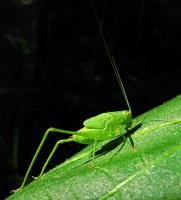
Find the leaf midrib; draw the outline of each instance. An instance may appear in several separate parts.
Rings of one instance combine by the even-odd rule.
[[[176,119],[178,120],[173,120],[163,124],[155,125],[154,127],[154,125],[150,128],[146,129],[148,127],[145,127],[145,129],[138,132],[138,133],[132,135],[133,139],[135,137],[137,137],[144,134],[151,132],[158,129],[167,127],[173,125],[178,124],[176,123],[181,123],[181,119]]]

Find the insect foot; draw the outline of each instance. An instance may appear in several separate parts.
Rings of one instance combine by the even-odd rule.
[[[40,177],[40,176],[35,177],[37,176],[32,176],[32,178],[36,180],[37,179]]]
[[[9,193],[15,193],[22,189],[22,187],[19,188],[14,190],[9,191],[11,192]]]
[[[94,167],[94,164],[93,163],[89,165],[86,167],[89,169]]]

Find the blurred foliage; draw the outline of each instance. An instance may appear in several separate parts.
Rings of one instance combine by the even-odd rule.
[[[80,129],[84,120],[94,115],[104,112],[125,109],[125,104],[105,51],[91,6],[90,1],[81,0],[77,1],[23,0],[1,0],[0,5],[0,56],[1,60],[0,69],[0,105],[1,115],[0,137],[1,183],[2,199],[8,194],[11,189],[19,186],[29,163],[45,130],[51,126],[69,130],[75,130]],[[110,50],[116,61],[135,116],[171,98],[180,92],[181,85],[180,76],[181,70],[180,51],[181,47],[180,34],[180,28],[181,22],[180,17],[181,5],[178,0],[167,1],[157,0],[148,1],[144,0],[135,1],[127,0],[101,0],[96,3],[97,11],[102,22],[104,31]],[[75,144],[64,146],[63,154],[58,151],[49,167],[51,168],[79,150],[82,146]],[[39,158],[37,167],[33,172],[33,176],[39,172],[44,159],[58,138],[67,137],[62,135],[51,135],[43,155]]]

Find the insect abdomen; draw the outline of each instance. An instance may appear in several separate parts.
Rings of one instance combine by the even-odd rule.
[[[95,139],[92,139],[77,135],[73,135],[72,138],[73,138],[75,142],[83,144],[90,144],[94,143]]]

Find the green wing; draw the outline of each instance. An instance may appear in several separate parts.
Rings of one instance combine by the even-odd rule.
[[[98,129],[103,129],[105,126],[108,120],[109,121],[111,118],[109,113],[103,113],[101,114],[100,114],[91,118],[88,119],[84,121],[83,125],[87,128]]]

